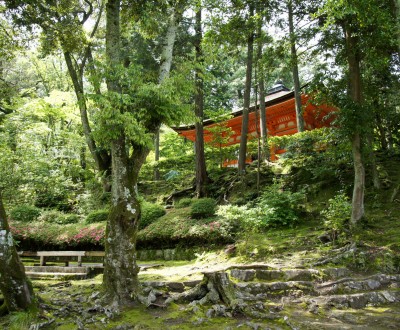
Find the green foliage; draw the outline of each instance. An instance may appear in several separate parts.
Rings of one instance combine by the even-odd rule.
[[[170,248],[179,245],[187,247],[208,244],[222,244],[233,241],[236,227],[231,221],[223,218],[218,218],[194,219],[190,218],[187,209],[177,209],[149,225],[138,233],[138,244],[143,247],[160,248]]]
[[[21,205],[13,208],[10,212],[10,216],[12,220],[23,222],[31,222],[37,220],[38,218],[41,214],[41,210],[38,208],[34,206],[30,205]]]
[[[109,210],[103,209],[101,210],[97,210],[92,212],[87,215],[85,222],[88,224],[103,222],[107,221],[109,213]]]
[[[306,131],[292,135],[269,137],[269,146],[272,148],[285,149],[286,153],[281,156],[281,162],[286,166],[290,166],[296,168],[300,168],[310,173],[312,179],[317,180],[337,179],[341,175],[340,171],[344,171],[352,166],[351,146],[347,138],[341,134],[342,132],[334,128],[322,128],[309,131]]]
[[[190,214],[192,218],[197,219],[210,217],[214,215],[216,210],[216,203],[214,199],[210,198],[202,198],[195,200],[192,202]]]
[[[142,229],[146,227],[161,217],[166,213],[165,209],[161,206],[160,205],[147,202],[143,202],[141,206],[141,217],[139,225],[139,229]]]
[[[264,224],[262,220],[262,213],[261,208],[257,207],[251,207],[247,205],[240,205],[242,206],[234,205],[224,205],[218,207],[217,213],[218,215],[233,225],[237,228],[239,228],[245,232],[246,234],[258,232],[264,228]]]
[[[293,227],[299,220],[299,214],[305,198],[304,194],[299,192],[293,193],[290,191],[282,189],[279,184],[276,183],[267,187],[257,201],[256,206],[260,208],[258,214],[262,214],[263,226],[268,227],[278,227],[282,226],[287,227]]]
[[[293,193],[289,191],[282,190],[279,185],[275,183],[265,189],[261,196],[253,203],[239,206],[235,205],[220,206],[218,210],[217,214],[227,220],[237,223],[246,234],[258,232],[273,227],[292,227],[298,223],[301,206],[304,201],[304,194],[300,193]]]
[[[16,312],[13,312],[10,316],[9,320],[10,326],[7,328],[10,330],[14,330],[29,329],[34,322],[38,320],[38,316],[35,312],[29,311],[20,311]]]
[[[48,211],[43,211],[38,219],[39,220],[46,223],[59,224],[59,225],[68,224],[78,223],[80,221],[80,217],[76,214],[66,214],[57,210],[46,210]]]
[[[185,197],[186,198],[182,198],[175,203],[175,208],[182,208],[189,207],[192,203],[193,202],[191,198]]]
[[[335,232],[342,230],[346,222],[350,219],[351,213],[351,204],[348,197],[342,192],[338,194],[333,198],[329,199],[329,205],[328,209],[321,211],[321,214],[325,220],[324,221],[324,226],[329,230]]]
[[[91,95],[98,107],[94,117],[97,124],[93,132],[96,139],[104,145],[109,145],[110,141],[118,138],[122,132],[130,142],[136,145],[151,148],[153,141],[152,135],[159,124],[164,123],[170,125],[178,123],[188,116],[189,112],[189,106],[182,101],[185,97],[189,86],[182,77],[172,76],[161,83],[144,80],[141,67],[132,63],[129,67],[120,66],[111,71],[99,62],[99,75],[103,78],[109,78],[118,81],[123,91],[122,93],[110,92]]]

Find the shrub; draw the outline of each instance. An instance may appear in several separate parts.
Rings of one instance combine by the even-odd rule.
[[[248,234],[260,231],[264,226],[263,219],[263,215],[262,211],[260,207],[250,207],[247,205],[237,206],[239,205],[225,205],[219,207],[217,213],[221,218],[230,223],[230,226],[234,231],[243,230],[244,233]]]
[[[103,209],[101,210],[97,210],[92,212],[87,215],[86,219],[86,223],[90,224],[95,223],[97,223],[107,221],[108,216],[109,214],[109,210]]]
[[[143,202],[141,206],[141,219],[139,225],[139,229],[142,229],[146,227],[162,216],[166,213],[165,209],[161,206],[160,205],[147,202]]]
[[[19,241],[19,245],[21,249],[33,250],[48,249],[68,249],[72,247],[76,247],[83,250],[89,248],[93,249],[104,248],[104,242],[105,230],[104,225],[94,224],[88,226],[84,226],[80,224],[61,224],[50,223],[45,226],[38,222],[29,225],[15,222],[10,224],[10,228],[15,240]]]
[[[321,211],[321,214],[325,220],[324,225],[329,231],[336,232],[342,230],[344,226],[345,222],[349,220],[351,215],[351,204],[348,197],[342,192],[333,198],[329,200],[329,205],[328,209]]]
[[[216,203],[214,199],[210,198],[200,198],[200,199],[193,201],[191,207],[191,214],[190,212],[191,217],[197,219],[209,217],[214,215],[216,210]]]
[[[38,219],[41,221],[48,223],[58,224],[62,225],[63,224],[69,224],[78,223],[80,219],[80,217],[76,214],[66,214],[62,212],[55,210],[49,210],[42,212],[42,213]]]
[[[223,244],[234,241],[234,230],[231,225],[231,222],[224,219],[213,218],[201,219],[195,219],[187,218],[186,209],[178,212],[170,213],[149,225],[138,233],[138,243],[143,248],[169,248],[176,247],[177,245],[186,247],[191,246],[208,246],[212,244]]]
[[[272,227],[287,226],[291,227],[297,223],[299,219],[299,215],[304,199],[304,194],[299,192],[293,193],[289,191],[282,190],[279,184],[275,183],[267,188],[257,200],[256,206],[260,208],[260,212],[262,219],[262,226],[267,227]]]
[[[75,214],[65,214],[64,217],[63,223],[66,224],[72,224],[77,223],[81,220],[80,219],[79,215]]]
[[[41,213],[40,209],[34,206],[30,205],[21,205],[13,208],[10,213],[10,216],[12,220],[23,222],[31,222],[37,220]]]
[[[182,198],[176,202],[175,207],[178,208],[182,208],[189,207],[191,205],[192,201],[192,199],[190,198]]]

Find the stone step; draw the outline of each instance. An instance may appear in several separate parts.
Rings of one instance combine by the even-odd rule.
[[[400,290],[383,290],[381,291],[365,292],[361,293],[347,294],[323,296],[311,297],[303,297],[299,299],[291,300],[288,298],[283,298],[283,302],[286,304],[293,304],[305,303],[309,312],[318,313],[320,308],[329,309],[333,308],[342,309],[348,308],[357,309],[365,308],[367,306],[376,306],[400,302]]]
[[[88,272],[88,268],[86,267],[70,266],[72,267],[56,266],[25,266],[25,271],[31,273],[78,273],[87,274]]]
[[[245,300],[278,300],[285,296],[295,298],[301,297],[305,295],[311,295],[315,294],[314,287],[314,283],[310,281],[288,281],[286,282],[244,282],[236,283],[236,287],[239,291],[239,297]]]
[[[393,275],[380,274],[362,278],[344,278],[334,281],[320,283],[313,281],[284,281],[262,282],[242,282],[236,283],[236,286],[242,294],[242,298],[246,300],[267,299],[277,300],[283,297],[289,297],[293,298],[305,296],[320,296],[363,293],[379,290],[381,291],[386,289],[391,290],[400,289],[400,275]]]
[[[76,279],[76,280],[80,279],[84,279],[88,277],[86,273],[69,273],[57,272],[53,273],[47,272],[26,272],[26,274],[29,278],[34,279],[62,279],[66,280],[67,279],[71,280]]]
[[[146,287],[150,287],[154,289],[164,290],[174,292],[183,292],[185,289],[194,287],[202,281],[199,280],[194,280],[190,281],[177,282],[157,281],[146,281],[142,282],[142,285]]]
[[[283,270],[279,269],[275,270],[255,269],[230,269],[230,276],[239,280],[243,282],[256,281],[320,281],[330,279],[337,279],[342,278],[351,274],[351,272],[346,268],[329,268],[320,270],[314,269],[289,269]]]
[[[342,294],[358,292],[363,291],[382,290],[388,288],[393,289],[400,288],[400,275],[377,274],[369,277],[354,279],[356,278],[344,278],[340,280],[336,281],[326,282],[319,284],[315,284],[315,289],[319,295],[323,295]]]

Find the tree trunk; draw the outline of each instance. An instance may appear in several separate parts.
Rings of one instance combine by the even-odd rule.
[[[160,63],[159,84],[162,84],[164,80],[168,78],[170,73],[172,63],[173,55],[173,50],[175,42],[178,25],[177,12],[177,8],[173,7],[169,8],[170,13],[169,18],[169,22],[166,35],[163,44]],[[158,127],[155,136],[155,161],[158,162],[160,157],[160,130]],[[159,180],[160,176],[158,166],[157,164],[154,173],[154,180]]]
[[[382,120],[381,116],[378,114],[376,115],[376,119],[377,127],[379,132],[379,136],[381,147],[384,150],[388,150],[388,146],[386,134],[384,126]]]
[[[139,270],[136,261],[136,239],[141,211],[140,205],[134,188],[138,179],[138,173],[147,153],[145,152],[137,153],[141,148],[134,149],[133,155],[135,163],[129,157],[126,144],[126,139],[122,127],[116,127],[119,131],[118,137],[111,142],[112,174],[112,205],[106,228],[106,236],[103,285],[105,292],[105,300],[112,306],[117,308],[131,304],[139,296],[139,284],[137,275]],[[120,0],[109,0],[106,7],[107,11],[106,32],[106,56],[108,68],[113,71],[119,66],[121,57],[120,34]],[[107,87],[109,92],[121,93],[121,88],[117,79],[107,78]]]
[[[365,178],[365,171],[363,161],[361,135],[359,131],[355,130],[351,137],[352,151],[354,166],[354,182],[352,202],[352,211],[350,223],[353,226],[357,225],[364,215],[364,200]],[[345,26],[346,52],[349,71],[349,93],[350,97],[354,103],[360,105],[362,102],[361,81],[360,62],[359,53],[357,49],[357,42],[350,27],[347,23]]]
[[[126,153],[125,138],[122,134],[121,137],[113,142],[111,146],[112,154],[112,205],[106,228],[106,236],[103,284],[106,296],[105,300],[115,307],[129,305],[136,299],[139,293],[139,283],[137,275],[139,271],[136,261],[136,241],[139,221],[141,213],[141,208],[134,188],[135,183],[132,170]]]
[[[204,99],[204,84],[202,76],[202,72],[203,56],[201,43],[202,41],[202,11],[200,6],[196,13],[195,36],[195,40],[196,62],[197,66],[195,74],[196,93],[195,96],[195,115],[196,119],[195,126],[196,137],[195,144],[195,156],[196,160],[195,164],[196,170],[196,196],[199,198],[206,196],[206,185],[209,180],[206,169],[204,149],[203,117]]]
[[[0,308],[0,316],[6,312],[10,312],[34,309],[36,306],[36,302],[31,284],[27,279],[24,267],[21,261],[20,261],[8,223],[1,195],[0,193],[0,290],[4,297],[4,303]]]
[[[72,57],[69,52],[64,52],[64,57],[67,65],[68,71],[72,81],[74,88],[75,93],[78,101],[83,132],[90,152],[95,162],[97,169],[102,173],[103,177],[103,191],[109,191],[109,181],[110,173],[111,161],[110,157],[106,151],[98,148],[93,138],[88,116],[87,111],[87,107],[86,100],[84,94],[82,78],[78,74],[73,64]]]
[[[297,126],[298,132],[304,132],[304,121],[302,113],[301,95],[299,75],[298,68],[298,58],[296,48],[296,37],[294,29],[293,16],[293,5],[292,0],[289,0],[288,3],[289,29],[290,38],[291,54],[291,62],[293,78],[294,86],[295,104],[296,112],[296,116]]]
[[[264,73],[264,66],[262,60],[262,49],[263,45],[262,30],[262,19],[258,27],[258,39],[257,60],[259,71],[258,75],[259,98],[260,120],[261,149],[261,159],[259,159],[259,163],[262,159],[264,161],[268,159],[269,149],[268,151],[267,130],[267,125],[265,96]],[[262,13],[261,8],[259,11],[261,16]]]
[[[381,185],[380,184],[379,175],[377,167],[376,157],[373,148],[373,137],[372,133],[370,133],[367,140],[368,142],[369,156],[370,166],[372,177],[373,185],[375,189],[380,189]]]
[[[253,60],[253,54],[254,34],[252,30],[248,35],[247,44],[247,56],[246,79],[246,83],[244,95],[244,102],[242,119],[241,134],[238,165],[239,174],[243,174],[246,169],[247,143],[248,126],[249,118],[250,97],[251,91],[252,72]],[[249,13],[250,17],[252,17],[254,12],[251,4],[250,6]]]

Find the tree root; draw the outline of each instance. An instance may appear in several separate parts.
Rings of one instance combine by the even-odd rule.
[[[188,192],[193,191],[195,190],[195,186],[191,186],[193,187],[186,188],[182,190],[178,191],[175,191],[168,196],[165,200],[165,204],[168,205],[173,203],[173,199],[176,197],[182,196],[186,196]]]
[[[196,302],[202,305],[208,303],[214,303],[222,302],[228,306],[231,307],[236,304],[237,297],[236,296],[234,284],[230,280],[226,272],[224,271],[217,271],[215,272],[206,272],[205,271],[203,281],[193,288],[185,292],[173,296],[167,299],[166,303],[177,302]]]
[[[329,263],[339,263],[342,259],[352,255],[357,250],[356,243],[353,243],[332,251],[335,255],[326,258],[320,259],[317,262],[313,263],[313,266],[318,266],[325,265]]]

